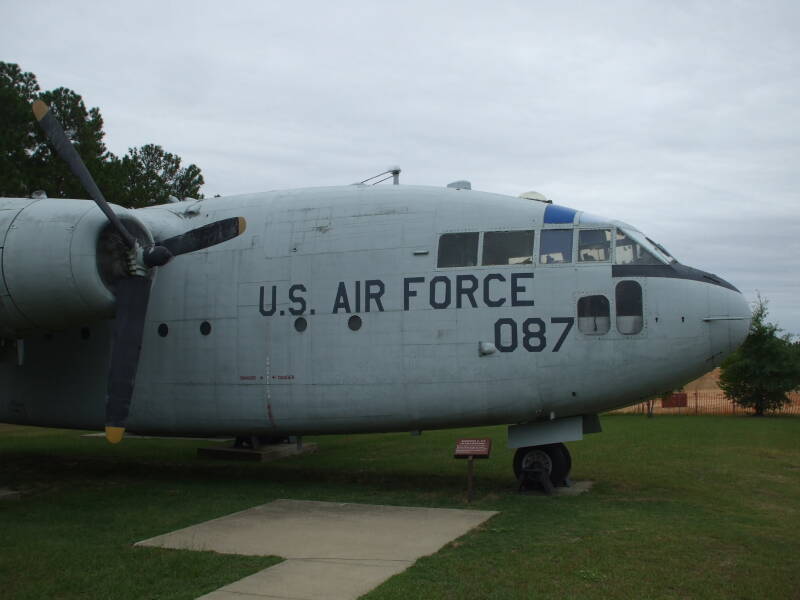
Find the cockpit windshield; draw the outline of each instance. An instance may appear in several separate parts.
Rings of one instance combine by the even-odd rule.
[[[651,239],[646,237],[645,239],[649,242],[659,251],[667,258],[667,262],[672,263],[676,263],[678,262],[662,245],[655,242]]]
[[[617,228],[616,237],[614,263],[619,264],[655,265],[672,262],[669,257],[661,252],[653,245],[640,233],[632,229],[625,231]]]

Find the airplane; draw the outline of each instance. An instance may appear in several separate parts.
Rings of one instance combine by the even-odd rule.
[[[738,289],[720,277],[679,263],[666,249],[629,224],[555,204],[536,192],[516,197],[473,190],[465,180],[442,187],[399,185],[399,167],[386,172],[395,185],[356,184],[199,199],[132,210],[108,204],[47,106],[38,100],[33,111],[54,146],[94,199],[0,198],[0,422],[77,429],[105,429],[109,442],[120,442],[125,431],[151,435],[275,437],[507,425],[515,476],[537,468],[554,484],[564,484],[572,464],[565,443],[601,430],[598,414],[670,391],[715,367],[746,338],[750,321],[750,308]]]

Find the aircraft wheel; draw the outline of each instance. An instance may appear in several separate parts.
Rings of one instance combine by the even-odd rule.
[[[551,481],[554,486],[563,485],[571,469],[571,457],[567,448],[563,443],[556,443],[543,445],[519,448],[515,454],[513,464],[515,476],[518,480],[523,470],[531,468],[538,462],[549,475]]]

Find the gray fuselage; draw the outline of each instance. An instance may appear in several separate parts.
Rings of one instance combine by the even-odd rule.
[[[614,264],[621,252],[624,224],[525,199],[473,191],[410,186],[351,186],[274,192],[168,205],[127,212],[155,232],[188,229],[225,217],[245,216],[248,230],[240,237],[200,252],[181,256],[160,270],[154,283],[128,429],[139,433],[272,435],[410,430],[524,422],[595,413],[668,391],[712,369],[746,337],[750,313],[741,293],[721,279],[677,264]],[[0,347],[0,422],[94,429],[103,428],[110,322],[100,316],[53,330],[43,329]],[[531,260],[486,265],[491,232],[532,231]],[[475,234],[449,238],[479,245],[475,263],[440,267],[441,235]],[[541,258],[543,230],[571,230],[572,246],[564,262],[549,263]],[[581,230],[611,230],[607,260],[589,260],[589,252],[581,253]],[[622,282],[638,283],[640,298],[622,307]],[[50,311],[60,311],[59,297],[53,296]]]

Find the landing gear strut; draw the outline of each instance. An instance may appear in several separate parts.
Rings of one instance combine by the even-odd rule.
[[[527,489],[531,487],[542,487],[546,493],[552,492],[552,487],[568,486],[568,476],[571,469],[571,457],[567,448],[563,443],[556,443],[543,445],[524,447],[517,449],[514,458],[513,464],[515,476],[520,483],[520,490]]]

